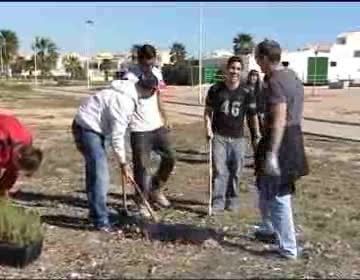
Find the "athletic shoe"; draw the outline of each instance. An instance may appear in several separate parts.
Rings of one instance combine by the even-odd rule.
[[[150,195],[150,199],[151,197],[152,202],[154,202],[158,204],[162,207],[166,208],[170,207],[171,203],[170,202],[163,193],[159,190],[154,190]]]

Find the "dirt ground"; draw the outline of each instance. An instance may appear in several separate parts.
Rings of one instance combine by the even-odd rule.
[[[178,159],[175,173],[168,182],[166,192],[173,203],[173,208],[158,212],[165,223],[183,223],[211,228],[226,233],[224,242],[206,242],[202,245],[176,244],[169,242],[149,241],[134,237],[122,239],[92,231],[87,222],[87,207],[84,189],[83,161],[73,145],[70,133],[71,120],[81,98],[81,94],[61,94],[61,90],[52,92],[39,90],[30,92],[1,91],[0,108],[14,110],[19,117],[32,128],[36,136],[35,142],[45,150],[45,161],[39,173],[30,180],[20,182],[22,189],[15,200],[20,204],[38,210],[42,215],[46,230],[46,236],[42,255],[39,260],[23,269],[0,267],[1,278],[129,278],[291,278],[360,278],[360,246],[358,240],[360,225],[358,185],[360,178],[360,143],[336,140],[324,137],[306,136],[306,145],[312,173],[300,181],[295,198],[295,217],[299,234],[299,244],[305,248],[302,257],[296,262],[283,261],[270,254],[266,246],[252,240],[251,235],[259,216],[256,206],[256,191],[252,185],[253,180],[251,152],[248,153],[241,190],[241,209],[239,213],[230,213],[210,218],[206,216],[208,195],[207,185],[208,175],[207,155],[201,120],[175,111],[178,105],[172,104],[170,116],[176,125],[171,133]],[[121,190],[113,158],[110,155],[112,181],[109,191],[109,205],[113,211],[121,207]]]

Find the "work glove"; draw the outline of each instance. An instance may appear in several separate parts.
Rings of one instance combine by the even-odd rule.
[[[207,140],[211,140],[213,137],[214,136],[211,128],[208,128],[206,134],[206,136]]]

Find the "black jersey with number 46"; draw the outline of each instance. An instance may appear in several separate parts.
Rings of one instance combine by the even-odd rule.
[[[256,115],[256,99],[252,90],[245,86],[239,86],[236,90],[231,90],[227,88],[224,82],[220,82],[210,87],[206,100],[206,106],[212,107],[213,113],[212,126],[213,132],[222,136],[235,138],[244,137],[244,121],[245,115]]]

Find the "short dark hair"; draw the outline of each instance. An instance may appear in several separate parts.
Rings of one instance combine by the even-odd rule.
[[[239,62],[241,64],[241,68],[243,68],[243,61],[241,57],[237,56],[233,56],[229,58],[227,62],[226,67],[229,68],[231,64],[233,64],[235,62]]]
[[[140,61],[146,59],[151,59],[156,58],[156,50],[153,45],[145,44],[139,48],[138,51],[137,56],[138,54],[138,60]]]
[[[250,82],[251,76],[255,75],[259,78],[257,79],[260,79],[260,75],[258,71],[254,69],[252,69],[248,74],[247,81]]]
[[[19,157],[18,161],[19,167],[22,171],[23,170],[34,172],[39,168],[43,158],[43,152],[38,148],[34,147],[31,145],[23,145],[19,150]]]
[[[273,63],[280,62],[281,58],[281,48],[279,43],[273,40],[265,39],[257,45],[256,50],[256,56],[260,57],[261,58],[266,57],[264,56],[268,57],[269,61]]]

